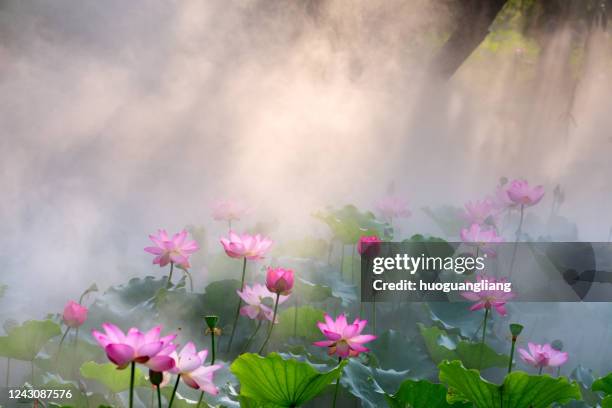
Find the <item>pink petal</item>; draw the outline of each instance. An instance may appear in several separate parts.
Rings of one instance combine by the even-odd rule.
[[[342,333],[342,337],[348,339],[352,338],[353,337],[358,333],[359,333],[359,326],[356,324],[350,324],[352,325],[347,325],[344,329]]]
[[[144,334],[144,342],[147,343],[153,342],[160,341],[161,326],[156,326],[154,327]]]
[[[548,366],[555,367],[560,366],[566,363],[568,359],[568,353],[566,352],[557,352],[549,358]]]
[[[136,351],[137,356],[140,357],[151,357],[155,355],[161,351],[164,346],[164,344],[160,341],[156,342],[154,342],[142,345]]]
[[[125,344],[120,344],[114,343],[106,346],[105,349],[108,359],[118,366],[119,368],[123,368],[127,366],[134,359],[135,355],[134,349],[130,346]]]
[[[337,341],[341,339],[343,337],[339,334],[328,330],[324,330],[323,334],[329,339],[332,340]]]
[[[103,323],[102,326],[105,331],[108,338],[111,343],[121,343],[125,340],[125,336],[124,334],[118,327],[111,323]]]
[[[349,341],[352,345],[354,343],[361,344],[375,340],[377,336],[369,334],[364,334],[366,335],[361,335],[355,336],[349,339]]]
[[[358,344],[351,344],[351,349],[359,353],[368,352],[369,350],[369,349],[365,347]]]
[[[321,332],[324,333],[325,331],[330,329],[331,328],[327,325],[321,322],[318,322],[317,325]]]
[[[194,389],[198,389],[199,387],[199,386],[195,380],[189,375],[183,375],[181,378],[185,384]]]
[[[158,255],[159,255],[163,254],[164,250],[158,247],[145,247],[144,250],[145,251],[151,254]]]
[[[158,355],[153,357],[146,362],[144,365],[153,370],[160,372],[167,371],[175,367],[175,361],[172,357],[166,356]]]
[[[542,351],[540,346],[534,343],[529,342],[528,345],[529,350],[531,355],[535,357],[537,355],[541,353],[541,351]]]
[[[472,311],[475,311],[483,309],[485,306],[485,302],[479,302],[470,307],[471,312]]]
[[[495,304],[492,306],[494,306],[496,310],[501,316],[505,316],[507,315],[507,311],[505,307],[505,304]]]
[[[335,327],[335,323],[333,319],[326,313],[325,312],[324,317],[327,327],[331,329],[331,328]]]
[[[327,340],[323,341],[318,341],[313,343],[313,345],[320,347],[328,347],[333,345],[334,343],[335,345],[335,341]]]
[[[190,372],[202,365],[202,361],[200,359],[196,354],[192,354],[192,355],[180,357],[178,365],[180,372]]]
[[[461,296],[468,300],[473,301],[479,301],[481,300],[481,296],[478,294],[474,292],[465,292],[461,293]]]
[[[92,335],[96,340],[101,347],[105,348],[110,342],[107,336],[95,330],[92,330]]]
[[[346,326],[347,324],[346,316],[344,314],[340,314],[337,318],[335,324],[336,329],[338,332],[342,332]]]
[[[518,350],[520,354],[522,359],[527,363],[531,365],[537,365],[538,363],[525,349],[519,348],[519,350]]]

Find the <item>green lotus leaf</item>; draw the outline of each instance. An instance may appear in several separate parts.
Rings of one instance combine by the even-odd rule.
[[[240,383],[240,396],[248,398],[265,406],[292,407],[298,407],[317,396],[332,382],[338,379],[344,366],[344,362],[327,372],[320,372],[307,363],[301,362],[291,359],[284,360],[278,353],[271,353],[266,357],[262,357],[256,354],[247,353],[242,355],[233,362],[230,368],[232,372],[238,379]]]
[[[394,408],[467,408],[471,405],[465,403],[450,403],[446,401],[447,390],[445,386],[424,380],[414,381],[416,380],[406,380],[401,385],[397,392],[393,395],[385,394],[389,407]]]
[[[469,342],[449,336],[445,331],[434,326],[428,328],[421,324],[418,324],[422,336],[429,354],[435,363],[439,363],[445,360],[460,360],[467,368],[477,368],[481,369],[493,367],[503,367],[508,364],[509,356],[503,354],[499,354],[485,344]]]
[[[99,382],[115,394],[129,389],[130,385],[130,367],[121,370],[117,369],[117,366],[111,363],[100,364],[92,361],[90,361],[83,364],[80,368],[80,373],[84,378],[94,380]],[[134,387],[145,386],[149,384],[141,370],[136,367],[135,374]]]
[[[5,336],[0,337],[0,356],[26,361],[33,361],[44,345],[52,338],[61,334],[60,326],[56,323],[50,320],[43,320],[41,321],[32,320],[24,322],[22,325],[12,327]]]
[[[548,408],[554,403],[561,404],[581,399],[580,388],[576,382],[569,382],[567,378],[562,377],[554,378],[548,375],[529,375],[525,372],[517,371],[508,374],[501,386],[482,379],[477,370],[467,369],[459,361],[445,362],[439,365],[440,371],[439,376],[441,381],[448,385],[447,401],[451,403],[458,402],[471,402],[475,408]]]
[[[322,337],[321,333],[317,327],[317,322],[323,321],[324,311],[314,308],[310,306],[303,306],[295,308],[291,307],[281,312],[278,317],[279,323],[273,332],[274,337],[283,337],[281,338],[296,337],[304,338],[309,341],[313,341]]]

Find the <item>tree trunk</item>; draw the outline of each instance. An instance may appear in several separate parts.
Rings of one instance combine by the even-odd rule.
[[[464,62],[481,43],[486,37],[489,32],[490,27],[498,14],[506,4],[507,0],[458,0],[459,13],[456,30],[452,33],[450,37],[434,58],[432,62],[431,72],[443,79],[450,79]]]

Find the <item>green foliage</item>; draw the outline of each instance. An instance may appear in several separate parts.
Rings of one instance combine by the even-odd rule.
[[[117,393],[123,391],[128,390],[130,385],[130,367],[120,370],[112,363],[107,363],[101,364],[91,361],[90,361],[83,364],[80,369],[80,372],[83,377],[87,379],[91,379],[99,382],[112,392]],[[136,368],[135,373],[134,388],[144,386],[148,384],[142,371],[138,368]]]
[[[74,381],[68,381],[57,375],[51,374],[45,374],[42,379],[43,385],[41,388],[48,390],[60,390],[68,392],[71,394],[64,394],[64,398],[59,400],[54,400],[55,402],[61,404],[56,406],[66,407],[73,406],[77,407],[98,406],[98,405],[102,406],[108,404],[108,402],[100,393],[89,393],[89,395]],[[61,405],[62,404],[71,404],[69,405]]]
[[[375,235],[381,238],[385,238],[385,229],[388,225],[376,219],[373,213],[368,211],[364,212],[359,211],[354,205],[347,205],[340,209],[329,208],[325,211],[316,213],[314,216],[328,225],[332,232],[335,238],[345,244],[356,244],[362,236],[370,236]]]
[[[201,316],[213,314],[219,316],[219,325],[224,325],[231,324],[239,298],[236,291],[240,289],[240,281],[236,279],[227,279],[210,283],[205,289],[204,295],[202,296],[203,306],[203,312]]]
[[[385,394],[389,407],[394,408],[458,408],[463,407],[468,408],[470,404],[458,402],[453,404],[446,402],[447,388],[440,384],[436,384],[423,380],[418,381],[410,380],[406,380],[401,385],[398,391],[394,395]]]
[[[612,408],[612,373],[611,373],[594,381],[592,385],[591,390],[595,392],[604,392],[604,397],[601,403],[601,408]]]
[[[421,324],[418,324],[420,330],[431,358],[437,363],[447,360],[460,360],[467,368],[478,368],[503,367],[508,365],[509,356],[503,354],[499,354],[485,344],[483,347],[481,343],[468,342],[450,337],[445,331],[434,326],[428,328]]]
[[[370,356],[374,355],[380,367],[386,369],[391,369],[403,371],[407,370],[410,377],[417,378],[432,377],[437,374],[437,368],[429,357],[417,333],[416,338],[407,338],[400,332],[393,330],[387,330],[378,337],[370,346],[371,351]],[[398,350],[410,350],[410,352],[397,353]]]
[[[98,346],[83,340],[86,334],[82,334],[75,345],[74,337],[67,336],[63,344],[59,355],[57,355],[59,341],[57,337],[47,344],[45,348],[46,353],[39,353],[38,357],[34,360],[34,364],[43,371],[50,372],[54,372],[60,375],[65,379],[73,379],[78,373],[78,369],[84,362],[103,357],[104,353],[102,348]]]
[[[44,345],[52,338],[61,334],[61,330],[59,325],[50,320],[37,321],[35,320],[25,321],[21,326],[12,327],[5,336],[0,337],[0,356],[26,361],[33,361]]]
[[[233,362],[230,369],[240,382],[240,396],[248,398],[266,406],[297,407],[312,399],[324,390],[326,386],[335,380],[340,376],[344,363],[327,372],[321,373],[308,364],[290,359],[286,360],[276,353],[271,353],[265,358],[255,354],[248,353],[242,355]]]
[[[297,325],[296,322],[296,307],[289,308],[281,312],[278,317],[279,321],[278,326],[274,329],[273,333],[275,337],[277,336],[285,338],[292,337],[300,337],[309,341],[313,341],[321,337],[322,335],[316,326],[317,322],[323,321],[324,311],[314,308],[310,306],[297,307]]]
[[[609,373],[609,374],[594,381],[592,385],[592,390],[598,392],[602,392],[606,395],[608,395],[612,394],[612,373]]]
[[[438,322],[445,329],[449,331],[458,331],[464,337],[471,338],[478,330],[481,327],[483,320],[481,315],[470,311],[468,306],[462,307],[456,304],[441,302],[428,302],[427,307],[430,313],[430,317],[434,322]]]
[[[341,385],[351,394],[361,400],[361,406],[365,408],[377,408],[385,405],[385,390],[390,390],[397,389],[401,383],[408,375],[408,371],[385,370],[364,364],[367,359],[363,354],[361,358],[350,358],[344,370],[344,372],[341,378]]]
[[[174,399],[172,407],[175,408],[185,408],[196,407],[197,401],[192,400],[185,397],[178,392],[177,392]],[[166,398],[167,401],[169,401],[171,397],[173,389],[173,386],[167,386],[160,389],[162,396]],[[206,403],[202,402],[199,407],[201,408],[209,407]]]
[[[467,401],[473,403],[475,408],[547,408],[554,403],[562,404],[574,400],[579,400],[581,396],[579,387],[575,382],[571,383],[564,377],[554,378],[548,375],[529,375],[524,372],[516,371],[506,376],[502,385],[496,385],[481,378],[477,370],[467,369],[459,361],[444,362],[439,365],[440,371],[439,377],[442,382],[448,385],[447,401],[451,403]]]
[[[585,406],[591,407],[592,406],[596,406],[600,403],[602,399],[598,393],[591,388],[595,380],[592,371],[583,367],[582,365],[578,365],[572,372],[569,377],[569,379],[577,382],[580,387]]]
[[[301,278],[296,278],[293,294],[294,298],[296,295],[299,301],[299,302],[309,304],[307,303],[321,302],[325,301],[332,297],[333,297],[332,289],[328,286],[313,283]]]

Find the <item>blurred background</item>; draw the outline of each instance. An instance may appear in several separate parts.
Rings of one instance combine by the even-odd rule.
[[[287,2],[249,1],[79,1],[34,1],[0,0],[0,261],[0,283],[8,285],[0,315],[20,320],[45,315],[96,282],[101,290],[134,277],[160,273],[143,248],[149,244],[147,235],[162,227],[174,232],[188,225],[199,230],[204,254],[221,252],[218,240],[228,227],[211,219],[211,206],[218,199],[235,199],[247,203],[251,211],[234,228],[263,230],[277,242],[308,236],[328,238],[328,229],[311,215],[329,205],[354,204],[365,211],[390,192],[407,199],[413,215],[398,224],[404,236],[420,233],[454,239],[430,215],[446,206],[461,208],[465,202],[492,194],[501,177],[524,178],[547,189],[542,203],[530,210],[526,223],[531,236],[557,240],[609,241],[612,217],[609,211],[612,137],[609,96],[612,88],[612,45],[607,25],[608,1],[311,0]],[[610,343],[609,305],[554,304],[533,318],[549,340],[562,337],[594,367],[604,363],[589,345]],[[210,265],[194,262],[193,275],[198,287],[206,283]],[[557,186],[563,197],[558,208],[554,192]]]

